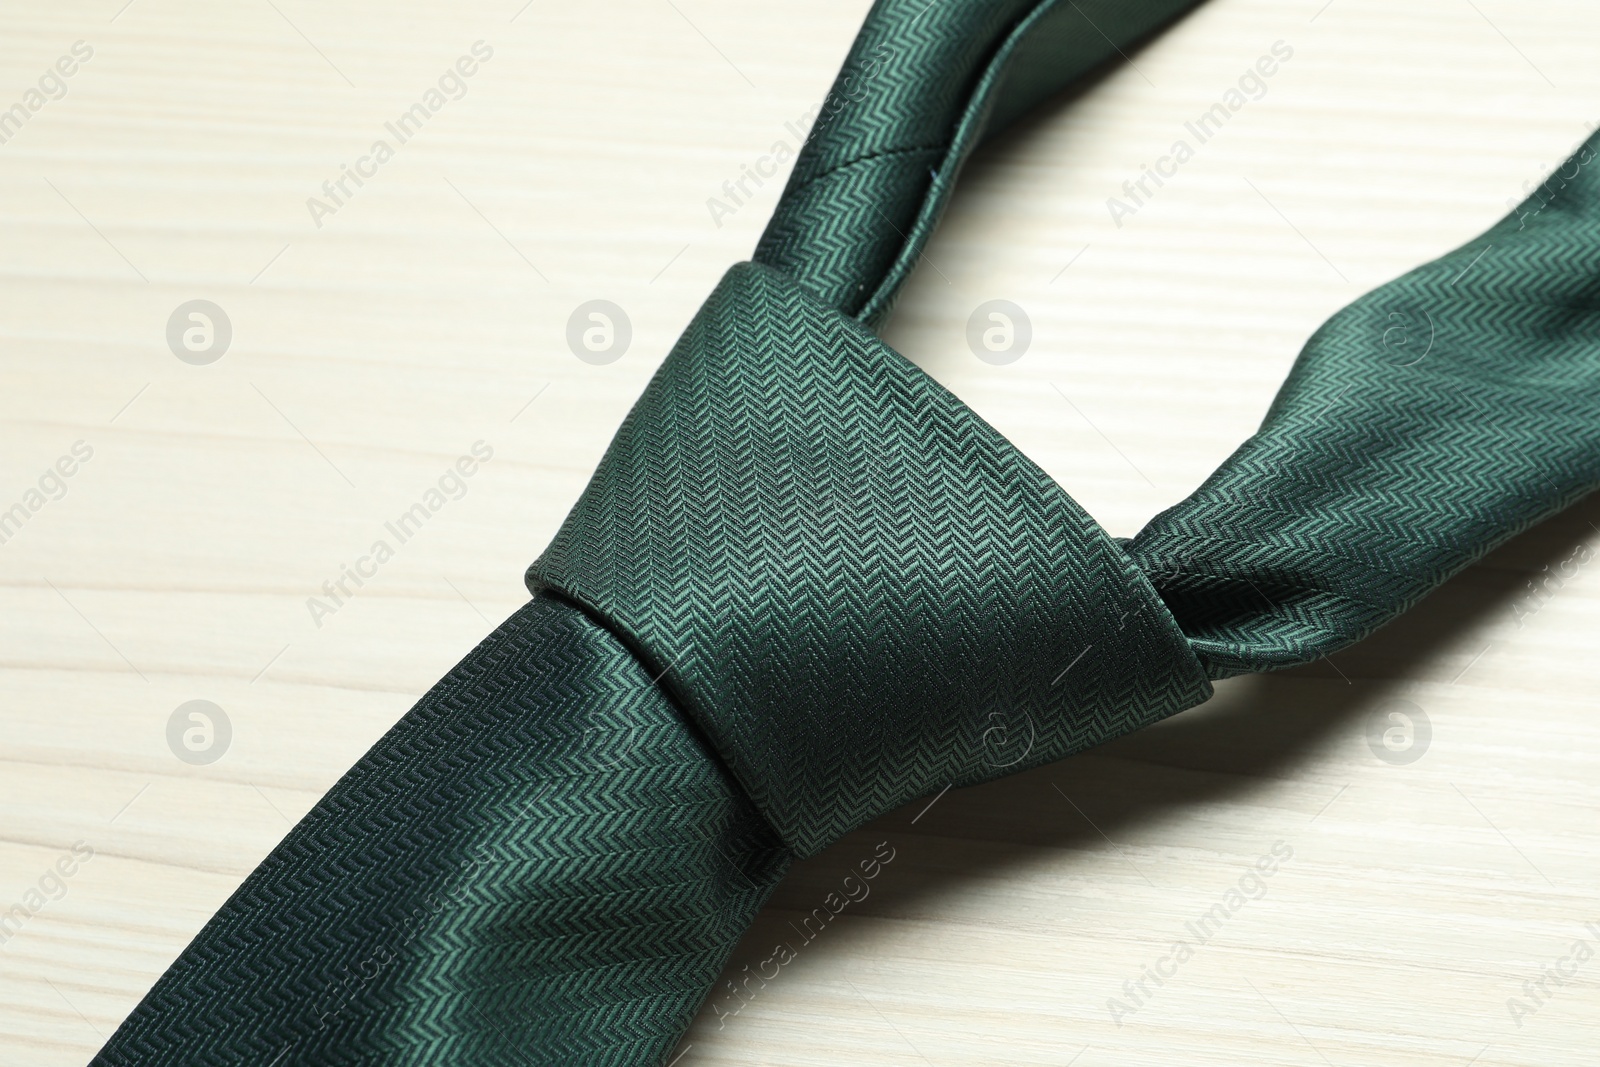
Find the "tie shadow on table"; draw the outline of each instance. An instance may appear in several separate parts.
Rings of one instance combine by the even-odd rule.
[[[1135,861],[1122,846],[1152,824],[1193,807],[1244,800],[1273,781],[1291,777],[1314,756],[1379,764],[1368,740],[1370,712],[1402,694],[1426,704],[1417,683],[1447,685],[1473,667],[1496,626],[1511,625],[1528,610],[1530,583],[1548,566],[1552,574],[1600,529],[1599,493],[1513,540],[1436,590],[1406,614],[1368,639],[1320,662],[1292,670],[1231,680],[1205,705],[1072,757],[989,783],[919,800],[872,822],[817,856],[796,864],[731,958],[707,1005],[738,1006],[727,984],[762,968],[780,941],[801,949],[806,969],[828,967],[828,957],[849,949],[852,924],[866,918],[927,919],[959,909],[958,896],[1044,861],[1061,877],[1102,877],[1117,864],[1131,884],[1160,875],[1157,860]],[[833,893],[833,907],[848,894],[845,879],[861,894],[861,865],[885,854],[880,841],[895,851],[861,900],[845,904],[823,934],[807,937],[819,921],[805,922]],[[1034,898],[1017,922],[1071,920],[1071,899],[1064,894],[1057,914]],[[1305,817],[1312,820],[1323,802],[1310,790]],[[1325,792],[1333,800],[1340,783],[1330,781]]]

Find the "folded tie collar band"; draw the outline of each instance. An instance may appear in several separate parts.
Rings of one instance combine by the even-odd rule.
[[[909,799],[1059,758],[1206,700],[1212,679],[1309,662],[1367,635],[1489,549],[1600,485],[1600,192],[1588,144],[1548,191],[1470,244],[1359,299],[1312,336],[1258,431],[1197,490],[1127,541],[1114,539],[1000,434],[875,335],[978,141],[1192,7],[1192,2],[885,0],[873,8],[753,259],[729,270],[644,391],[573,512],[527,577],[535,596],[449,674],[343,778],[230,899],[101,1051],[98,1064],[660,1064],[671,1051],[736,942],[789,863]],[[1397,315],[1435,327],[1426,357],[1399,363],[1384,340]],[[995,724],[1027,734],[1025,749],[996,758]]]

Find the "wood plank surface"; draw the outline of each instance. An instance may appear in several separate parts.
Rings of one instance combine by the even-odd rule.
[[[0,913],[22,906],[0,947],[0,1065],[84,1064],[231,890],[352,762],[526,594],[520,578],[571,505],[631,402],[724,268],[749,254],[781,187],[780,175],[720,219],[706,206],[825,95],[868,4],[673,0],[313,4],[305,0],[11,0],[0,12],[0,107],[27,111],[0,148],[0,509],[26,506],[0,550]],[[795,869],[733,957],[726,979],[765,969],[780,941],[800,950],[749,998],[720,985],[684,1041],[676,1067],[837,1065],[1584,1065],[1600,1032],[1600,701],[1595,684],[1600,636],[1600,504],[1586,503],[1513,542],[1367,643],[1306,669],[1224,683],[1208,705],[1066,762],[896,812]],[[1304,340],[1333,311],[1400,272],[1462,244],[1496,220],[1600,121],[1599,6],[1574,0],[1214,0],[1085,92],[1044,109],[977,159],[885,336],[1002,430],[1118,536],[1182,497],[1251,432]],[[1278,42],[1292,52],[1261,92],[1130,214],[1107,206]],[[477,442],[493,457],[359,589],[325,612],[307,606]],[[1024,358],[996,367],[966,347],[968,315],[996,297],[1023,307],[1034,333]],[[576,358],[565,337],[575,307],[612,300],[632,323],[627,351],[603,366]],[[859,899],[807,939],[801,921],[879,848],[892,857]],[[176,709],[201,699],[223,710],[208,763],[168,737]],[[402,143],[387,130],[465,57],[472,70]],[[220,308],[232,336],[190,336],[189,302]]]

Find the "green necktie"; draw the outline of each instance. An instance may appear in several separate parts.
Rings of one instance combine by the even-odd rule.
[[[1192,6],[1194,0],[879,0],[855,43],[752,262],[731,268],[646,388],[565,525],[527,577],[534,596],[434,688],[330,792],[239,889],[132,1013],[94,1062],[106,1065],[657,1065],[670,1053],[735,943],[789,863],[909,799],[1060,758],[1206,700],[1214,678],[1305,663],[1368,635],[1485,551],[1600,485],[1600,194],[1591,142],[1513,215],[1467,246],[1356,301],[1311,338],[1259,430],[1199,489],[1128,541],[1116,541],[1004,438],[875,335],[976,145],[1049,95],[1091,73]],[[1384,336],[1398,319],[1435,324],[1427,358],[1398,363]],[[997,770],[988,730],[1026,720],[1037,739],[1026,759]]]

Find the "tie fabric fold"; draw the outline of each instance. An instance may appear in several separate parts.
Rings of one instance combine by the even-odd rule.
[[[1059,758],[1204,701],[1212,679],[1312,661],[1367,635],[1492,547],[1600,485],[1600,194],[1592,140],[1513,215],[1465,247],[1360,298],[1310,339],[1258,432],[1196,491],[1127,541],[1114,539],[996,431],[875,336],[976,145],[1051,94],[1079,82],[1194,6],[1194,0],[882,1],[873,7],[753,258],[730,269],[645,390],[563,528],[526,576],[534,597],[461,662],[337,784],[224,905],[95,1057],[102,1067],[566,1064],[637,1067],[665,1062],[740,936],[790,863],[906,800]]]

